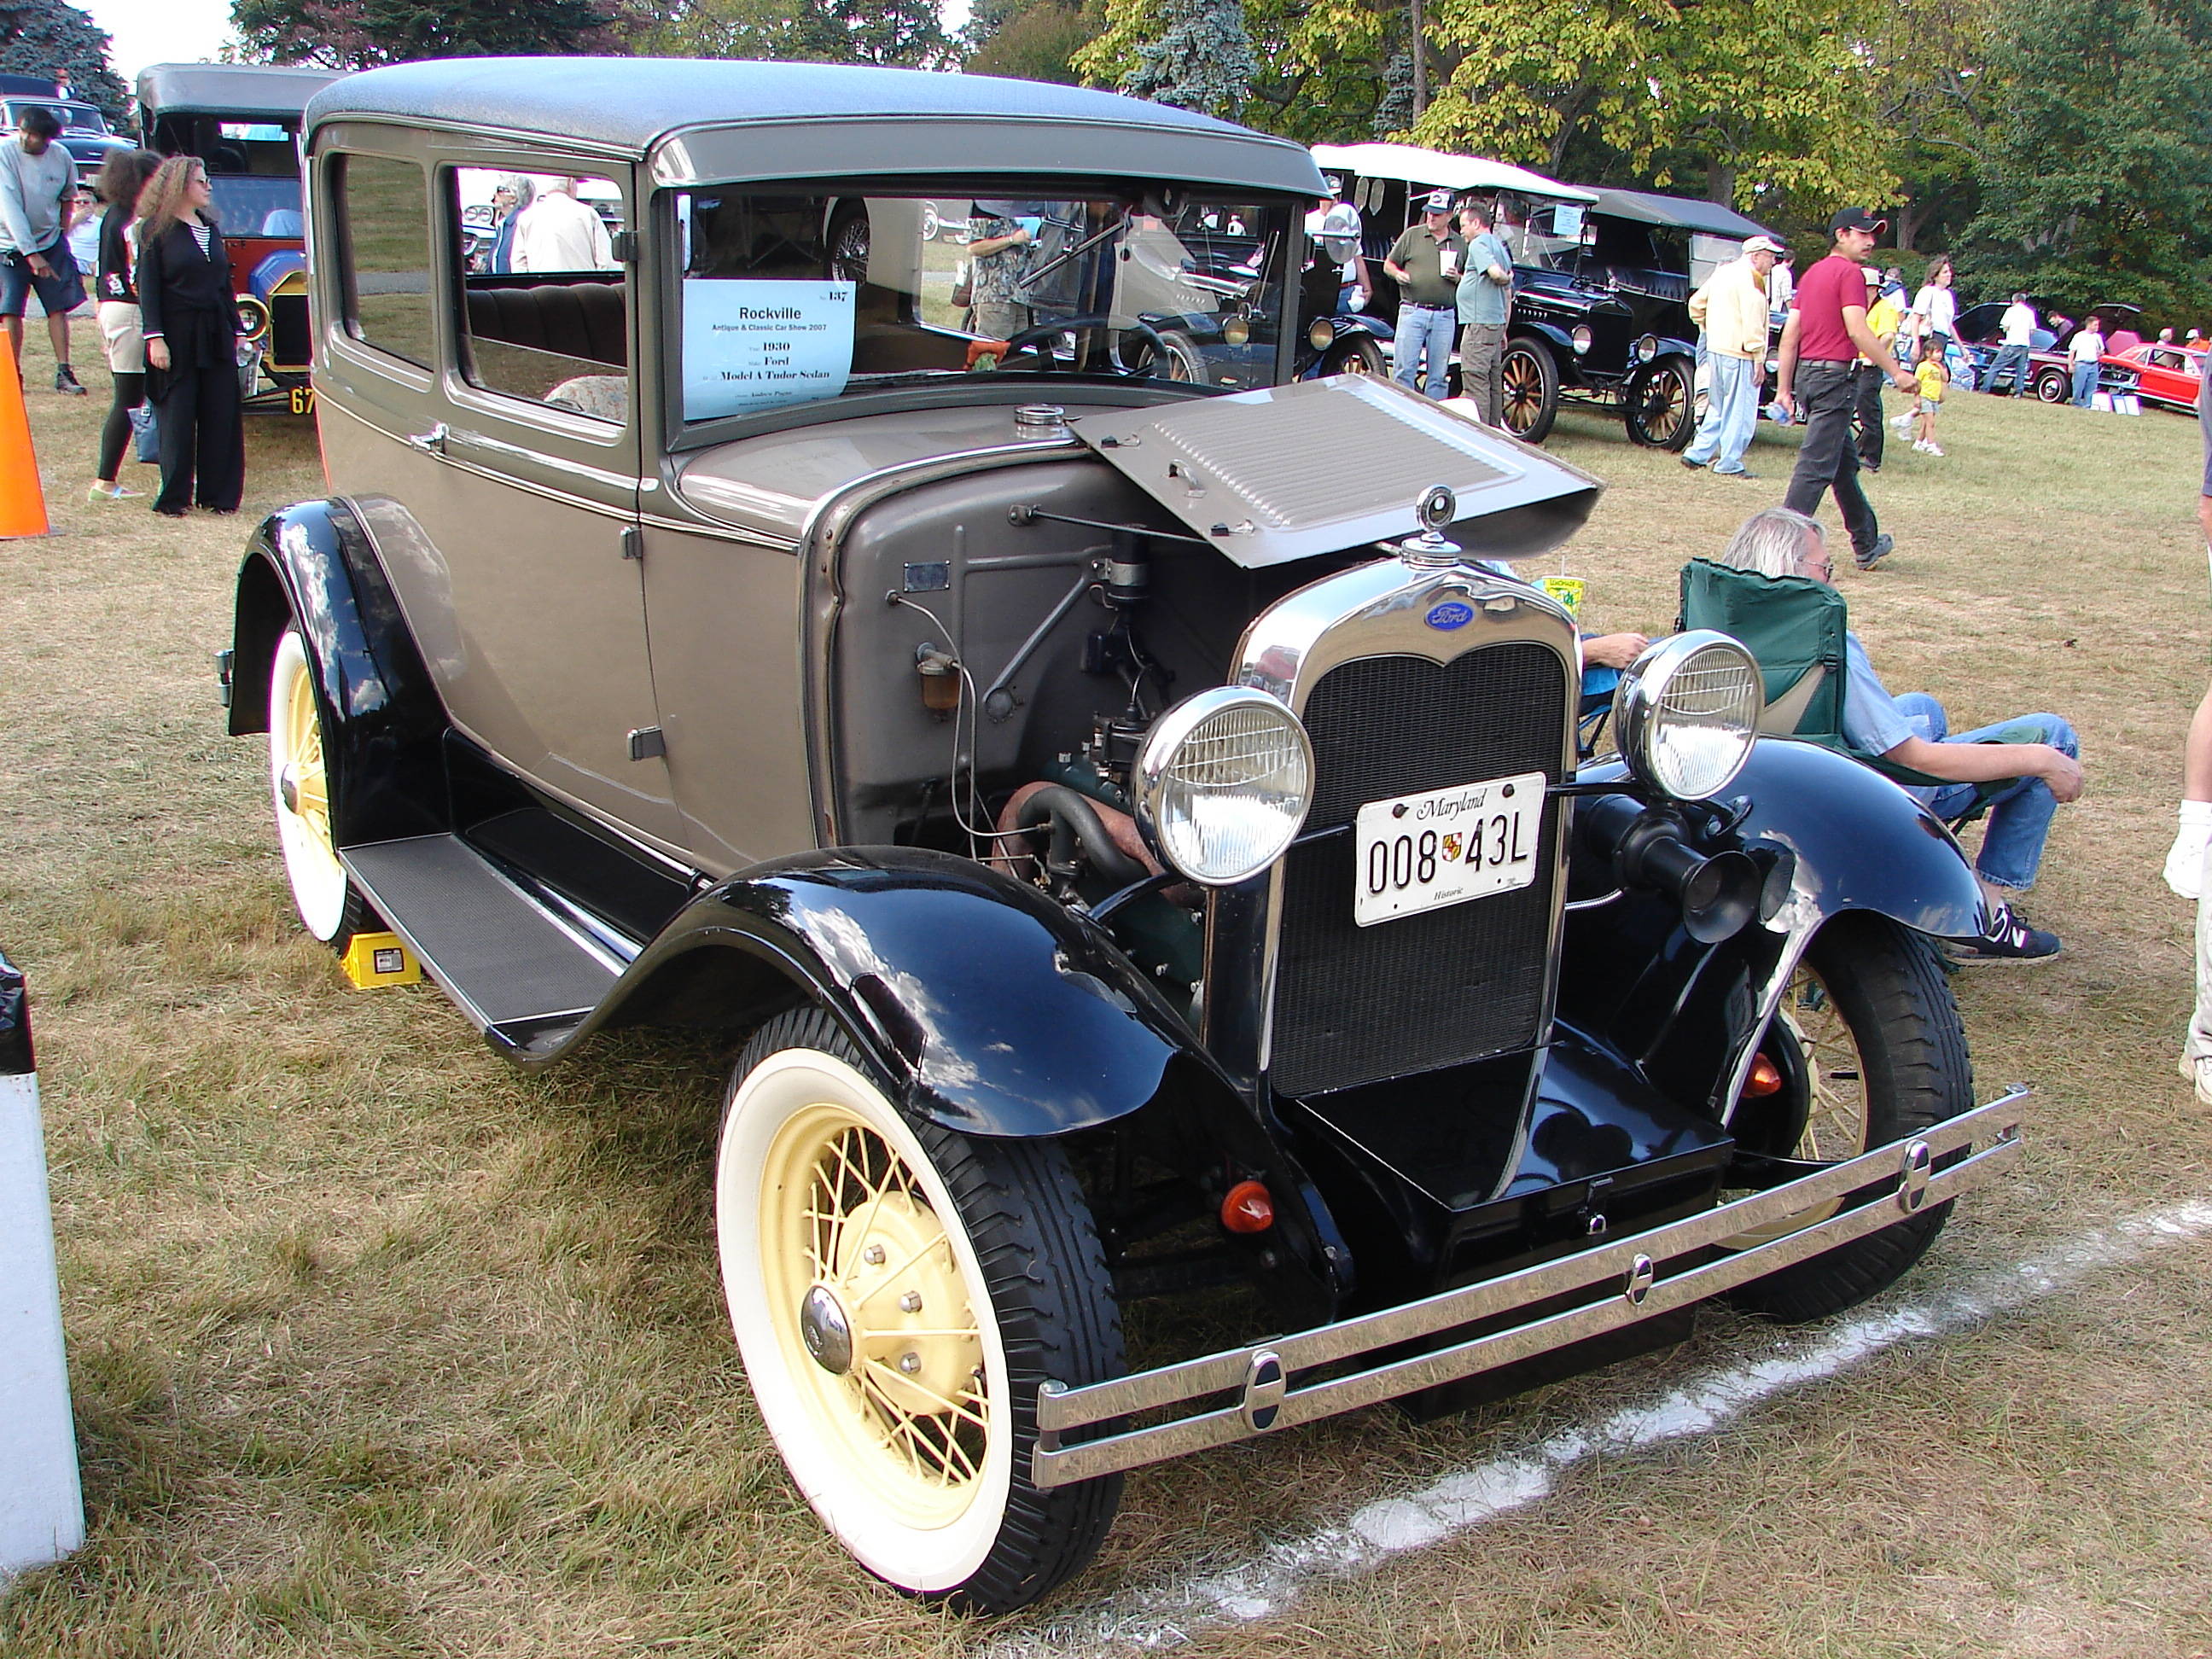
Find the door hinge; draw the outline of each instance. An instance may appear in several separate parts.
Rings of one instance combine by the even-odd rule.
[[[628,733],[629,757],[633,762],[658,757],[665,757],[666,751],[664,735],[661,728],[656,726],[634,729]]]
[[[642,561],[644,547],[641,526],[635,525],[627,525],[622,527],[620,534],[621,556],[624,560]]]
[[[637,258],[637,241],[634,232],[624,229],[612,232],[610,238],[611,257],[620,264],[627,265],[635,263]]]

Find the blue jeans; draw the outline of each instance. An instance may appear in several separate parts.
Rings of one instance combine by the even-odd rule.
[[[1430,398],[1442,400],[1448,388],[1447,373],[1457,327],[1456,307],[1431,307],[1408,304],[1401,307],[1396,326],[1395,380],[1411,389],[1424,390]],[[1425,385],[1422,385],[1422,369],[1425,357]]]
[[[2005,784],[1992,799],[1976,865],[1977,873],[1996,886],[2020,890],[2033,885],[2048,830],[2058,802],[2041,778],[2020,778]],[[2027,715],[1955,736],[1949,735],[1946,714],[1941,702],[1922,693],[1907,693],[1894,699],[1899,710],[1924,740],[1937,743],[2027,740],[2047,744],[2077,759],[2080,744],[2074,730],[2063,718],[2046,712]],[[1972,808],[1980,785],[1959,783],[1913,790],[1940,819],[1951,823]],[[2040,728],[2035,736],[2027,738],[2010,730],[2025,726]]]
[[[2092,396],[2097,388],[2100,365],[2094,362],[2076,362],[2072,369],[2071,401],[2074,406],[2086,408],[2090,406]]]
[[[1759,392],[1753,383],[1753,361],[1714,352],[1708,358],[1708,398],[1705,412],[1683,459],[1698,465],[1711,461],[1716,472],[1732,473],[1743,471],[1742,458],[1755,429],[1759,404]]]
[[[2007,343],[2001,347],[1992,362],[1984,389],[1993,394],[1999,391],[1999,381],[2008,368],[2014,372],[2013,388],[2015,394],[2025,393],[2027,389],[2029,369],[2029,349],[2028,346]]]

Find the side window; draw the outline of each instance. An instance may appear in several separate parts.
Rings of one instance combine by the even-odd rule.
[[[616,182],[602,177],[503,173],[481,168],[453,168],[445,173],[444,207],[453,223],[452,244],[463,267],[451,289],[459,296],[462,374],[472,386],[617,423],[628,419],[628,325],[625,273],[614,255],[614,237],[627,228],[623,195]]]
[[[427,368],[434,362],[424,173],[414,163],[356,153],[338,157],[337,210],[345,255],[343,276],[346,327],[355,337],[378,349]]]

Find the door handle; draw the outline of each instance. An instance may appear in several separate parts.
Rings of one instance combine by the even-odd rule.
[[[405,441],[408,444],[423,453],[442,456],[446,453],[449,430],[444,422],[434,423],[427,432],[408,434]]]

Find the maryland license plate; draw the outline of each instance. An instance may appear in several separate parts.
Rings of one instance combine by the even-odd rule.
[[[1356,814],[1355,922],[1363,927],[1525,887],[1534,881],[1547,779],[1540,772],[1366,804]]]

